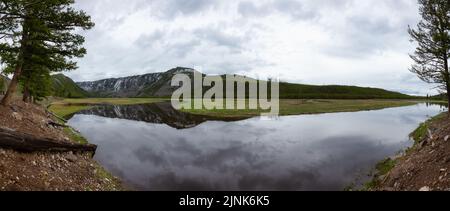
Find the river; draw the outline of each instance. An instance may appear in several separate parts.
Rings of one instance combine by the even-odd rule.
[[[434,105],[419,104],[411,106],[368,111],[311,115],[285,116],[269,120],[257,117],[249,119],[228,122],[182,113],[172,109],[168,103],[127,106],[100,106],[77,113],[69,120],[69,124],[81,132],[90,142],[98,145],[95,159],[111,172],[131,187],[140,190],[186,190],[190,191],[213,190],[248,191],[257,190],[261,191],[320,190],[342,190],[352,184],[361,184],[370,179],[369,175],[375,164],[382,159],[395,154],[413,145],[408,136],[420,123],[442,111],[441,107]]]

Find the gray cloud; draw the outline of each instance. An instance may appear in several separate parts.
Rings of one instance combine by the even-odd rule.
[[[173,0],[166,0],[163,5],[164,5],[162,10],[160,11],[164,12],[166,17],[173,17],[180,14],[184,15],[188,15],[197,13],[210,8],[218,1],[204,0],[185,0],[181,1]]]
[[[291,0],[275,0],[271,1],[261,4],[257,4],[261,2],[250,1],[246,1],[240,2],[238,8],[238,12],[242,15],[246,17],[250,17],[267,16],[272,14],[277,13],[290,16],[295,19],[311,19],[316,17],[319,15],[317,12],[305,8],[301,1]]]
[[[244,37],[238,36],[231,34],[227,34],[219,30],[221,29],[208,27],[209,28],[202,28],[194,31],[194,34],[196,38],[208,42],[213,45],[225,47],[231,49],[235,49],[239,50],[243,47],[243,43],[247,41],[250,37]]]
[[[86,37],[87,56],[79,61],[80,70],[67,74],[78,81],[124,76],[166,70],[176,66],[199,67],[203,72],[212,74],[233,73],[266,76],[277,75],[288,81],[315,84],[347,84],[369,86],[374,85],[393,90],[408,90],[412,86],[410,92],[427,93],[430,87],[418,81],[406,81],[399,77],[394,81],[386,79],[385,74],[405,75],[414,78],[407,70],[411,63],[407,56],[413,49],[406,32],[407,25],[416,25],[418,18],[416,1],[406,0],[369,0],[365,1],[347,0],[243,0],[232,1],[224,0],[156,0],[152,1],[136,0],[126,2],[118,0],[105,0],[99,1],[77,0],[75,5],[91,15],[96,24],[95,29],[83,33]],[[349,74],[342,80],[342,72]],[[371,78],[370,82],[365,78]]]

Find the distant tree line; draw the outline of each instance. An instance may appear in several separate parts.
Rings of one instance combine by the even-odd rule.
[[[84,41],[84,37],[75,33],[76,29],[90,30],[94,25],[89,16],[84,11],[80,11],[73,8],[74,0],[0,0],[0,61],[5,66],[3,73],[13,75],[6,92],[1,101],[1,105],[9,105],[19,86],[22,88],[23,96],[23,100],[27,102],[34,100],[38,100],[50,94],[51,88],[51,74],[57,72],[72,70],[77,68],[77,64],[73,59],[83,57],[86,53],[86,49],[82,47]]]

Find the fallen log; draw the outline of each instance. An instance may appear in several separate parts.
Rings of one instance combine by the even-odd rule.
[[[94,155],[97,148],[97,145],[87,144],[83,144],[69,143],[51,139],[45,138],[40,138],[27,134],[21,133],[14,131],[0,128],[0,148],[9,149],[21,152],[79,152],[77,153],[87,152],[92,153],[92,157]]]

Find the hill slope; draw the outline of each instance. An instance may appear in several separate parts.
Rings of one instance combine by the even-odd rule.
[[[57,74],[52,76],[53,96],[59,97],[70,98],[83,98],[88,97],[90,96],[88,92],[79,87],[73,80],[66,76],[62,74]]]
[[[177,67],[166,72],[156,73],[119,78],[113,78],[87,82],[80,82],[76,84],[91,94],[91,96],[102,97],[169,97],[176,88],[169,85],[174,74],[182,72],[191,75],[195,70],[189,68]],[[299,98],[308,99],[406,99],[417,98],[408,95],[376,88],[368,88],[352,86],[340,86],[336,85],[326,86],[321,86],[286,83],[280,83],[280,98],[289,99],[295,99]]]
[[[352,86],[345,86],[333,85],[325,86],[307,85],[287,83],[280,83],[280,98],[285,99],[296,99],[300,98],[309,99],[411,99],[416,97],[411,96],[400,93],[377,88],[371,88]]]

